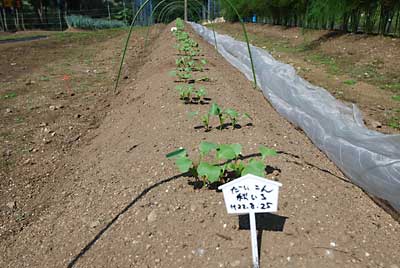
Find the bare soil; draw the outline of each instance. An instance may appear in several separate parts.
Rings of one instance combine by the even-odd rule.
[[[49,176],[38,175],[39,181],[30,180],[30,188],[38,187],[38,193],[30,199],[23,197],[27,192],[23,183],[10,187],[12,194],[2,185],[1,205],[17,199],[16,208],[2,207],[2,228],[8,228],[7,218],[20,208],[29,208],[41,200],[45,204],[19,221],[22,228],[7,235],[2,234],[0,267],[251,267],[250,237],[246,217],[228,216],[225,210],[222,194],[214,190],[196,189],[193,185],[194,179],[178,172],[172,163],[165,158],[165,154],[181,146],[186,147],[193,156],[200,141],[204,140],[222,143],[242,143],[245,155],[256,153],[258,145],[264,144],[279,151],[278,157],[268,159],[268,178],[282,182],[279,213],[261,216],[259,232],[262,267],[399,267],[400,225],[343,175],[308,139],[304,134],[277,114],[264,98],[261,92],[254,90],[245,77],[226,62],[208,45],[187,29],[199,43],[208,62],[208,70],[195,76],[208,76],[212,81],[197,83],[206,86],[210,98],[222,106],[249,113],[254,118],[252,126],[243,124],[240,129],[212,129],[209,133],[197,127],[200,123],[187,115],[192,111],[208,111],[208,105],[183,104],[174,88],[177,84],[168,73],[175,68],[176,50],[172,47],[175,41],[168,27],[162,32],[152,31],[158,37],[151,43],[150,52],[137,68],[136,54],[131,51],[126,72],[128,78],[124,80],[117,96],[110,94],[110,81],[102,98],[89,99],[90,94],[97,94],[98,86],[92,81],[88,82],[86,93],[67,103],[64,107],[81,104],[83,108],[69,112],[72,118],[63,129],[76,120],[73,114],[82,113],[78,121],[98,115],[96,127],[89,130],[90,120],[74,124],[72,130],[79,125],[82,130],[77,133],[63,134],[68,141],[74,140],[54,169],[48,169]],[[34,123],[28,123],[23,129],[33,134],[24,138],[40,150],[27,153],[34,163],[19,173],[15,170],[26,168],[17,156],[16,168],[4,170],[4,179],[33,174],[32,168],[39,164],[45,172],[51,155],[61,147],[46,151],[54,142],[46,143],[47,134],[39,124],[48,120],[39,119]],[[105,57],[109,51],[115,51],[117,37],[94,46],[96,57]],[[40,95],[51,100],[40,106],[43,114],[62,113],[64,108],[49,111],[47,106],[59,101],[52,98],[57,90],[48,91]],[[103,83],[115,73],[108,57],[102,61],[94,61],[95,69],[110,68],[98,82]],[[20,138],[11,144],[13,135],[6,136],[4,144],[14,153],[22,142],[23,133]],[[57,116],[48,127],[56,133],[60,130],[52,125],[64,121]],[[74,62],[71,67],[75,70],[86,70],[82,62]],[[131,50],[141,52],[135,38]],[[4,128],[12,131],[18,129],[11,124]],[[7,102],[7,107],[18,110]],[[27,126],[39,128],[32,131]],[[31,68],[27,72],[34,73],[35,69]],[[76,97],[67,95],[62,98]]]
[[[49,39],[18,43],[0,44],[0,109],[1,113],[0,122],[1,159],[0,174],[0,241],[12,236],[38,217],[53,202],[52,197],[66,176],[72,169],[72,163],[68,158],[81,146],[91,139],[93,130],[97,128],[109,110],[114,93],[113,89],[120,52],[126,32],[117,30],[95,32],[65,33],[44,32],[40,31],[9,34],[10,38],[41,35],[45,34]],[[129,50],[131,57],[129,64],[131,70],[141,63],[144,30],[137,31]],[[132,80],[127,72],[124,80]],[[153,31],[153,38],[157,31]]]
[[[293,66],[297,69],[298,74],[315,85],[323,87],[329,91],[337,98],[346,102],[356,103],[363,113],[366,125],[370,128],[385,133],[400,133],[400,101],[393,98],[400,95],[400,66],[398,62],[400,58],[400,39],[387,37],[356,34],[344,34],[340,32],[333,32],[317,30],[303,30],[299,28],[287,28],[279,26],[252,24],[246,24],[251,42],[252,43],[267,50],[277,59]],[[215,25],[218,32],[229,34],[239,39],[243,39],[242,27],[238,24],[223,23]]]

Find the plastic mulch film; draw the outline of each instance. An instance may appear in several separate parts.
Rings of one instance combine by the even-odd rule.
[[[275,60],[269,53],[262,49],[251,46],[258,86],[262,89],[265,96],[279,113],[294,124],[302,128],[307,135],[319,149],[323,151],[354,183],[369,193],[390,203],[400,213],[400,135],[387,135],[367,129],[364,124],[361,113],[355,105],[348,106],[337,100],[323,88],[314,86],[297,75],[293,67]],[[229,36],[216,33],[218,52],[229,62],[243,73],[250,81],[253,77],[246,43],[237,41]],[[212,31],[197,23],[190,23],[196,32],[214,46],[214,36]]]

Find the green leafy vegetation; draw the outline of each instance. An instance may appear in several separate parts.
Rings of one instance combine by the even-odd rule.
[[[203,86],[196,88],[194,84],[197,81],[209,81],[209,77],[203,77],[199,79],[195,79],[193,73],[196,72],[203,72],[207,62],[205,59],[196,57],[200,50],[198,43],[191,39],[188,33],[184,31],[184,23],[179,17],[176,21],[176,29],[172,33],[176,37],[177,43],[175,47],[180,53],[178,57],[175,61],[176,65],[176,69],[170,72],[170,76],[174,76],[178,79],[174,82],[182,82],[186,84],[176,86],[176,89],[179,93],[180,99],[184,101],[184,103],[199,103],[203,104],[206,103],[206,98],[207,92],[205,87]]]
[[[338,74],[340,70],[340,69],[337,64],[336,60],[332,57],[322,54],[313,54],[308,57],[308,60],[318,64],[325,65],[328,69],[328,71],[332,74]]]
[[[252,117],[247,113],[240,113],[234,109],[230,108],[222,109],[218,104],[214,103],[213,102],[208,112],[200,117],[202,123],[205,130],[205,131],[209,131],[213,128],[210,124],[210,118],[213,116],[217,117],[219,121],[219,125],[217,128],[221,130],[225,127],[224,123],[228,120],[228,125],[232,126],[232,130],[239,127],[238,121],[239,123],[239,119],[243,118],[247,118],[248,120],[252,120]],[[198,112],[195,112],[190,114],[192,117],[199,114]]]
[[[400,95],[396,95],[392,96],[392,98],[393,100],[400,101]]]
[[[383,86],[381,87],[384,89],[385,89],[395,92],[400,92],[400,82],[398,83],[387,83]]]
[[[67,23],[70,27],[82,29],[95,30],[100,29],[119,28],[128,26],[123,22],[118,20],[96,19],[90,17],[79,15],[69,15],[64,17]]]
[[[9,92],[11,93],[6,93],[3,97],[3,99],[11,99],[17,97],[17,94],[14,92]]]
[[[352,86],[356,84],[358,82],[356,80],[350,79],[348,80],[343,81],[344,84]]]
[[[187,173],[199,180],[203,181],[203,187],[217,182],[220,183],[224,183],[247,174],[253,174],[262,177],[266,175],[265,169],[266,169],[265,159],[270,156],[274,156],[278,153],[272,149],[263,146],[259,146],[259,151],[261,156],[261,160],[254,157],[248,158],[247,162],[242,155],[242,144],[218,144],[206,141],[202,141],[199,145],[198,149],[199,153],[198,157],[196,161],[189,158],[187,151],[183,147],[166,155],[167,158],[175,161],[175,164],[180,172]]]
[[[388,126],[389,126],[395,129],[400,129],[400,117],[394,117],[390,118],[388,122]]]
[[[184,101],[184,103],[188,104],[189,103],[205,103],[205,98],[207,93],[205,87],[201,86],[197,89],[195,89],[195,86],[190,84],[187,84],[183,85],[179,85],[175,88],[179,93],[180,99]]]

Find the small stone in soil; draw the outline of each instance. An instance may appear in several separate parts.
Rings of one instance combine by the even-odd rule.
[[[12,202],[8,202],[6,205],[10,210],[11,208],[11,210],[16,208],[16,202],[14,201],[10,201]]]
[[[90,225],[91,228],[94,228],[98,226],[99,224],[100,226],[100,224],[99,220],[95,220],[97,221],[93,221]]]
[[[382,124],[378,121],[372,121],[371,124],[373,128],[381,128],[382,126]]]
[[[156,221],[157,217],[156,211],[154,209],[153,212],[152,210],[148,216],[147,215],[147,220],[148,222],[152,222]]]
[[[192,252],[195,256],[199,256],[200,257],[204,255],[205,251],[203,248],[199,248],[197,249],[192,251]]]
[[[236,260],[230,263],[231,268],[232,267],[238,267],[240,264],[240,260]]]

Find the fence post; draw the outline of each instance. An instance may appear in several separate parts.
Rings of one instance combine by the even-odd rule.
[[[21,23],[23,31],[27,31],[26,30],[24,22],[24,17],[23,10],[21,7],[21,14],[20,12],[21,16]]]
[[[126,9],[125,0],[121,1],[123,2],[123,9],[124,23],[127,24],[126,13]]]
[[[60,31],[62,31],[63,30],[61,16],[61,11],[59,6],[58,9],[58,15],[59,23]]]
[[[7,20],[5,9],[6,8],[3,8],[3,12],[4,24],[5,31],[8,31]]]
[[[0,10],[0,23],[1,31],[5,31],[5,29],[4,25],[2,11],[1,13],[2,7]]]
[[[188,21],[187,6],[187,0],[184,0],[184,21],[187,22]]]
[[[108,14],[108,18],[110,22],[111,20],[111,15],[110,10],[109,1],[107,0],[107,4]]]

